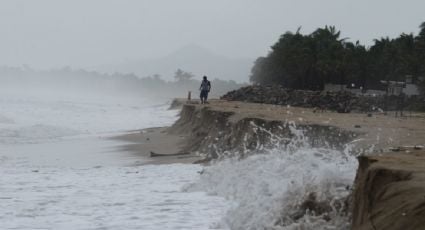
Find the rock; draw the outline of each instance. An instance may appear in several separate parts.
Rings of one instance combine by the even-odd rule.
[[[370,112],[374,111],[378,108],[383,108],[387,107],[388,110],[394,110],[396,107],[394,98],[381,96],[379,97],[359,96],[347,91],[333,92],[327,92],[303,90],[286,89],[281,86],[267,86],[253,85],[240,88],[240,89],[231,91],[222,96],[220,99],[232,101],[240,101],[256,103],[260,103],[282,105],[287,105],[311,108],[322,108],[325,110],[337,111],[341,113],[348,113],[352,111],[363,112]]]

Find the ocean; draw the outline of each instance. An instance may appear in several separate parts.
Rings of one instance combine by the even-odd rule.
[[[177,119],[178,110],[168,110],[168,101],[133,97],[116,97],[101,95],[67,95],[58,97],[57,95],[7,92],[1,92],[0,100],[0,229],[187,229],[227,229],[221,220],[229,206],[229,202],[222,197],[209,195],[205,192],[199,191],[188,192],[183,189],[186,185],[197,182],[201,166],[185,164],[161,165],[140,165],[143,159],[133,154],[122,151],[120,147],[123,143],[109,138],[133,130],[170,125]]]
[[[178,119],[178,110],[168,110],[169,105],[166,99],[134,97],[113,97],[109,95],[58,95],[6,92],[0,92],[0,229],[201,229],[231,229],[320,230],[335,229],[339,230],[350,229],[350,219],[344,204],[350,193],[357,166],[357,159],[350,154],[349,146],[343,151],[309,146],[296,126],[292,127],[295,137],[288,145],[275,147],[243,159],[230,158],[206,166],[186,164],[156,165],[143,165],[143,158],[122,150],[123,142],[109,138],[125,133],[151,127],[169,126]],[[325,211],[320,214],[302,207],[307,199],[322,206]]]

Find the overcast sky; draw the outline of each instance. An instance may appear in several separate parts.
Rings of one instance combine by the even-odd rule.
[[[374,38],[385,36],[395,37],[402,32],[417,34],[419,24],[425,20],[425,0],[252,0],[76,0],[0,0],[0,65],[19,65],[26,64],[38,68],[61,67],[67,65],[74,67],[82,67],[119,62],[130,59],[160,57],[189,44],[196,44],[206,48],[217,54],[229,57],[247,57],[254,58],[267,54],[270,47],[284,31],[294,31],[301,25],[303,33],[309,33],[318,27],[326,25],[334,25],[342,31],[342,35],[369,45]]]

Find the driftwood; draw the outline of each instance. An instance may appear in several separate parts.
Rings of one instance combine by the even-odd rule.
[[[174,156],[189,155],[189,153],[187,152],[182,152],[171,154],[165,154],[157,153],[150,151],[150,157],[159,157]]]

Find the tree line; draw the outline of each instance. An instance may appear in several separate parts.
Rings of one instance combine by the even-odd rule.
[[[60,69],[44,70],[35,70],[25,66],[23,67],[0,67],[0,89],[6,88],[26,91],[39,89],[44,90],[59,89],[63,92],[98,92],[107,94],[120,95],[154,96],[161,98],[187,97],[188,91],[192,92],[193,98],[198,98],[200,84],[203,76],[196,76],[190,72],[179,69],[174,74],[174,81],[167,81],[157,74],[151,76],[139,77],[131,73],[126,74],[122,73],[105,74],[94,71],[89,71],[81,69],[73,69],[69,67],[65,67]],[[245,85],[236,82],[232,80],[223,80],[216,78],[210,80],[213,87],[211,93],[211,97],[218,97],[229,91],[237,89]]]
[[[407,75],[411,75],[413,82],[418,82],[425,74],[425,21],[420,25],[418,35],[404,33],[393,39],[387,37],[374,40],[373,46],[367,47],[358,41],[354,43],[340,37],[341,33],[333,26],[326,26],[306,35],[300,33],[300,27],[295,33],[287,32],[273,45],[267,57],[259,57],[255,62],[251,70],[250,81],[256,84],[265,85],[278,84],[288,88],[310,90],[323,90],[325,83],[353,85],[367,89],[378,89],[382,86],[379,81],[404,81]],[[425,89],[424,81],[421,81],[421,90]]]

